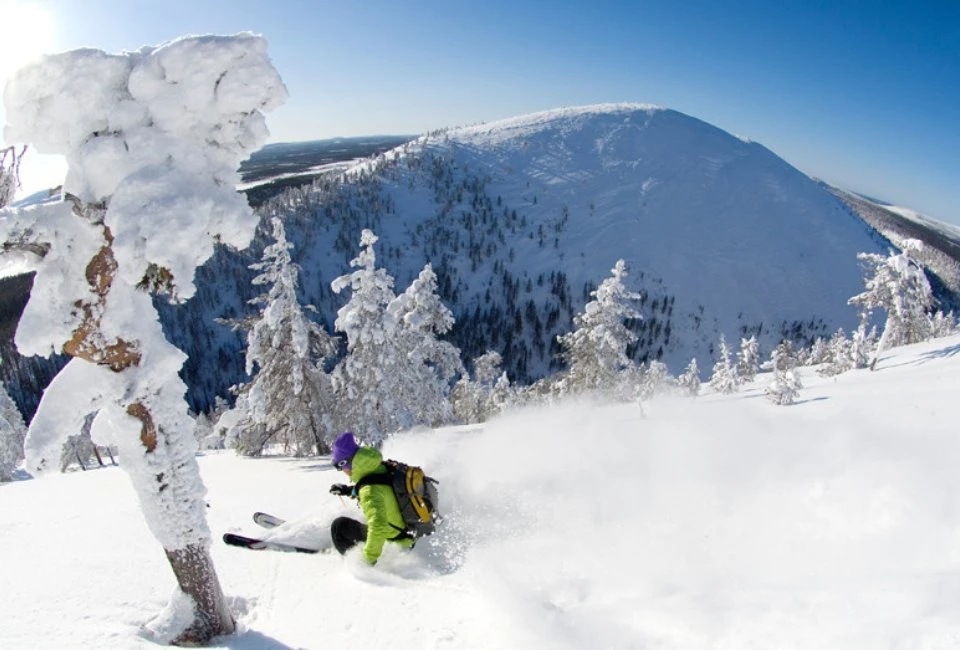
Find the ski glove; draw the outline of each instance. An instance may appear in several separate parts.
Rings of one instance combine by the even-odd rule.
[[[351,497],[353,494],[353,487],[349,485],[341,484],[333,484],[330,488],[329,492],[334,495]]]

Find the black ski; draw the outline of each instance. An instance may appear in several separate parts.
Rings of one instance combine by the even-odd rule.
[[[318,553],[320,549],[307,548],[285,543],[263,540],[255,538],[247,537],[231,533],[227,533],[223,535],[223,541],[229,545],[255,550],[269,550],[285,552],[292,552],[314,554]]]
[[[268,529],[272,529],[285,523],[286,521],[270,514],[261,512],[257,512],[253,514],[253,519],[256,524]]]

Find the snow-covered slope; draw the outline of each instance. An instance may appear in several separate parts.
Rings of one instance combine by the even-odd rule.
[[[657,649],[661,650],[954,648],[960,635],[960,501],[959,444],[952,405],[960,385],[960,337],[955,336],[884,353],[876,372],[853,371],[826,380],[803,368],[804,387],[795,406],[775,407],[760,396],[768,374],[736,395],[657,400],[645,405],[646,417],[635,406],[603,407],[579,404],[509,414],[485,425],[400,435],[386,442],[387,455],[422,464],[439,479],[445,523],[409,555],[390,552],[372,569],[354,556],[255,553],[214,542],[215,564],[241,630],[214,646],[233,650],[415,647],[454,650]],[[1,484],[3,587],[0,591],[0,649],[158,648],[140,629],[164,606],[175,584],[161,549],[149,535],[124,472],[109,468]],[[325,459],[243,458],[227,452],[200,456],[213,533],[266,534],[249,520],[253,510],[271,511],[291,520],[273,536],[319,546],[329,542],[327,526],[334,516],[358,514],[354,506],[328,494],[328,485],[344,480]]]
[[[786,335],[805,340],[856,325],[856,313],[845,301],[863,288],[856,253],[881,250],[883,240],[820,185],[767,150],[682,113],[643,105],[602,105],[558,110],[431,134],[354,168],[344,180],[320,180],[311,192],[293,191],[265,206],[265,212],[287,215],[287,231],[303,270],[303,299],[317,305],[329,325],[343,298],[331,295],[328,284],[357,252],[360,228],[371,228],[381,237],[377,260],[396,277],[399,291],[430,261],[440,277],[442,294],[458,320],[452,337],[468,361],[490,348],[502,352],[512,378],[527,382],[556,370],[554,336],[569,330],[573,315],[581,310],[591,289],[607,277],[618,258],[626,259],[634,287],[644,293],[636,359],[662,358],[676,373],[694,356],[707,368],[720,332],[733,341],[758,331],[765,351]],[[217,273],[207,293],[213,303],[222,303],[233,290],[250,297],[246,276],[238,282]],[[198,372],[218,365],[217,351],[184,337]],[[193,316],[210,321],[216,312]]]
[[[854,322],[845,300],[862,285],[854,253],[876,247],[863,224],[851,218],[815,183],[758,144],[746,142],[698,120],[671,110],[617,105],[557,111],[449,133],[449,143],[427,142],[423,148],[454,156],[459,165],[491,178],[486,193],[507,196],[527,215],[533,229],[558,223],[565,212],[569,217],[541,247],[517,237],[517,273],[533,275],[554,269],[566,272],[575,291],[589,281],[600,282],[617,258],[625,258],[637,283],[653,296],[661,292],[676,299],[671,320],[673,335],[663,354],[674,365],[705,353],[720,331],[731,337],[762,325],[767,333],[779,338],[782,327],[822,319],[828,327]]]

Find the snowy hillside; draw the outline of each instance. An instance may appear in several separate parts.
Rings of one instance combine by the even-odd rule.
[[[630,324],[640,339],[631,353],[636,360],[662,359],[676,375],[695,356],[702,368],[710,368],[721,332],[733,343],[758,332],[763,356],[784,337],[809,345],[813,338],[855,328],[858,314],[846,301],[863,288],[857,252],[885,251],[890,243],[828,191],[763,147],[678,112],[642,105],[601,105],[550,111],[489,124],[436,132],[361,164],[346,174],[323,175],[311,187],[292,189],[260,206],[263,217],[282,216],[301,271],[301,302],[318,307],[318,319],[330,330],[344,298],[331,292],[330,284],[358,253],[361,229],[370,228],[378,235],[377,260],[395,279],[400,292],[429,261],[439,277],[441,296],[457,318],[451,337],[467,364],[488,350],[500,351],[511,380],[526,383],[558,370],[556,335],[570,331],[572,319],[619,258],[627,260],[630,288],[642,293],[641,320]],[[216,395],[226,396],[229,386],[245,380],[242,336],[216,321],[252,313],[248,301],[259,293],[248,265],[259,260],[270,236],[263,227],[250,249],[238,253],[221,250],[197,272],[197,295],[183,306],[157,301],[166,333],[190,357],[183,371],[192,408],[209,410]],[[11,393],[29,415],[36,401],[31,378],[44,374],[13,356],[2,370]],[[935,286],[942,298],[960,290],[960,282]]]
[[[328,287],[357,253],[360,230],[369,227],[381,237],[377,260],[405,287],[427,261],[432,263],[440,279],[442,295],[457,319],[452,338],[467,362],[491,348],[502,353],[511,378],[528,382],[557,370],[555,336],[570,330],[572,318],[619,257],[627,260],[632,287],[643,294],[642,320],[633,326],[641,338],[633,357],[639,360],[661,358],[677,373],[695,355],[707,367],[721,331],[732,341],[758,331],[764,353],[785,336],[805,342],[856,325],[856,312],[845,302],[863,287],[856,253],[883,250],[887,243],[822,187],[761,146],[747,142],[682,113],[640,105],[602,105],[536,114],[495,123],[434,133],[359,166],[342,180],[326,177],[308,191],[294,190],[262,207],[263,213],[283,215],[303,273],[303,301],[317,305],[328,327],[342,302]],[[255,249],[242,259],[224,255],[201,272],[199,295],[183,314],[165,314],[172,335],[191,355],[187,371],[193,403],[204,403],[239,376],[241,342],[211,324],[216,316],[235,316],[253,294],[244,266],[259,256]]]
[[[214,542],[213,555],[241,631],[214,646],[233,650],[407,647],[492,650],[623,649],[697,650],[747,648],[866,650],[955,648],[960,629],[956,605],[960,589],[960,475],[955,471],[960,447],[951,406],[960,387],[960,336],[902,348],[883,355],[877,372],[854,371],[826,380],[804,368],[805,387],[794,407],[775,407],[760,396],[766,375],[736,395],[660,400],[646,405],[646,418],[635,406],[601,407],[578,404],[509,414],[485,425],[400,435],[385,444],[387,455],[423,464],[439,479],[446,520],[440,532],[407,555],[385,555],[374,568],[353,557],[250,552]],[[0,648],[155,649],[165,630],[143,631],[174,590],[174,580],[144,522],[125,473],[111,467],[0,485],[4,516],[0,555],[6,559],[0,601]],[[227,451],[199,457],[213,533],[266,534],[249,520],[253,510],[266,510],[291,520],[272,535],[306,544],[329,545],[326,526],[333,517],[358,511],[327,492],[329,484],[342,480],[325,459],[241,458]]]
[[[924,249],[918,255],[918,259],[925,265],[935,293],[944,310],[960,310],[960,228],[931,218],[910,209],[891,205],[831,187],[830,191],[834,194],[861,218],[896,246],[902,246],[905,239],[916,239],[924,242]]]

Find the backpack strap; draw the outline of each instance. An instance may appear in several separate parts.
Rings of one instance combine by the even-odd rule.
[[[389,473],[380,473],[378,474],[370,474],[362,478],[355,483],[355,492],[358,493],[361,488],[367,485],[393,485],[393,479]]]
[[[369,485],[387,485],[393,487],[394,483],[393,478],[389,472],[385,473],[373,474],[368,475],[357,481],[354,487],[354,494],[359,495],[359,490],[363,487]],[[397,535],[389,539],[389,541],[398,541],[406,539],[416,540],[415,536],[410,533],[407,528],[398,527],[391,523],[390,526],[397,531]]]

